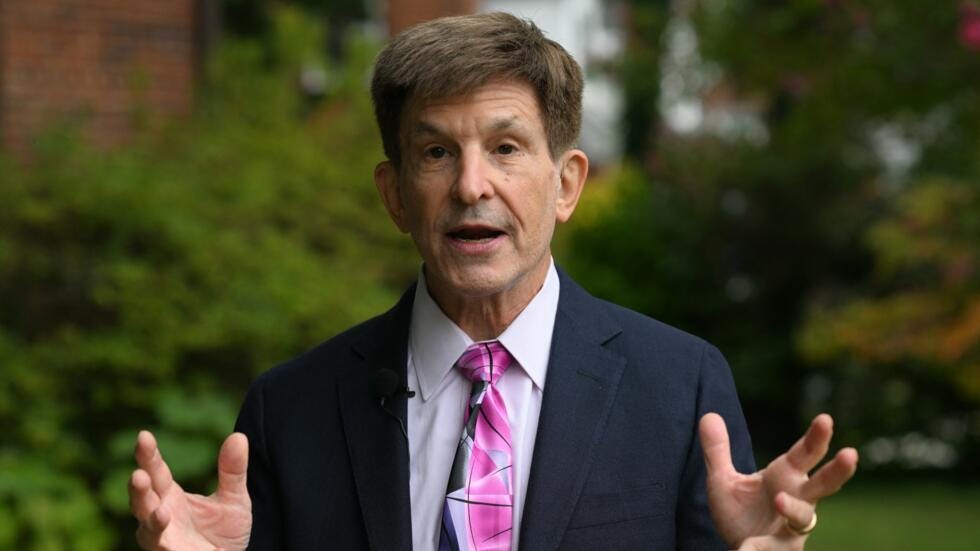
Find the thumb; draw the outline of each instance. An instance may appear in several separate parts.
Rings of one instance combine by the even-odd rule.
[[[239,498],[243,496],[248,497],[246,482],[248,459],[248,441],[243,433],[233,433],[226,438],[220,449],[218,460],[218,486],[217,491],[219,497],[224,496]]]
[[[725,423],[722,417],[716,413],[707,413],[701,419],[699,425],[699,435],[709,477],[722,476],[733,474],[735,470],[731,458],[729,437]]]

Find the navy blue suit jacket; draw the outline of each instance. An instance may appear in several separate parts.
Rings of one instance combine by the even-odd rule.
[[[560,550],[725,549],[715,532],[705,498],[705,468],[697,434],[698,419],[709,410],[722,414],[728,425],[736,465],[742,473],[754,471],[750,441],[729,368],[718,350],[704,341],[632,311],[592,297],[567,276],[561,273],[561,287],[546,384],[523,515],[519,546],[525,551]],[[249,439],[248,487],[253,503],[254,524],[250,549],[410,550],[412,546],[409,487],[409,451],[397,420],[381,407],[372,387],[372,374],[383,367],[404,375],[414,287],[390,311],[353,328],[261,376],[249,390],[236,425]],[[385,405],[404,420],[407,402],[404,394]]]

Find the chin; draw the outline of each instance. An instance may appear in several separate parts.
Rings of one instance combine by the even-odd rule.
[[[509,278],[499,274],[467,274],[452,278],[453,287],[459,295],[474,298],[478,298],[490,296],[503,292],[512,286],[513,282]]]

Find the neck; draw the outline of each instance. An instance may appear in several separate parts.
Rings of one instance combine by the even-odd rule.
[[[551,264],[549,255],[547,262],[504,290],[485,296],[471,296],[455,294],[438,288],[427,281],[427,289],[433,299],[447,316],[474,341],[495,340],[517,318],[543,286]]]

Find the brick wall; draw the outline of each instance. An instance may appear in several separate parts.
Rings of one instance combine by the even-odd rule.
[[[421,22],[445,16],[470,14],[475,13],[480,4],[480,0],[389,0],[386,7],[389,35],[393,36],[408,27]]]
[[[136,120],[152,121],[166,116],[186,114],[191,106],[202,41],[200,14],[205,13],[200,0],[0,0],[0,137],[6,147],[16,150],[24,148],[37,133],[48,125],[66,120],[79,121],[86,135],[97,145],[108,146],[127,139]]]

